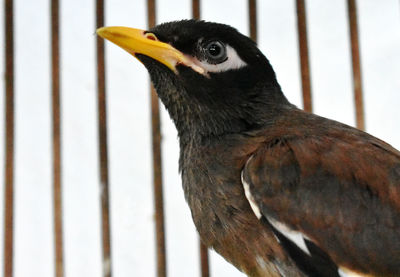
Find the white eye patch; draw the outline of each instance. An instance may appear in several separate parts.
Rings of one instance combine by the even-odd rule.
[[[204,75],[210,72],[214,73],[223,72],[230,70],[238,69],[247,66],[247,63],[242,60],[237,53],[235,49],[228,45],[226,45],[226,53],[227,57],[226,58],[223,62],[216,64],[208,63],[206,59],[201,61],[196,58],[197,57],[191,57],[193,56],[188,57],[194,64],[200,67],[204,70]]]

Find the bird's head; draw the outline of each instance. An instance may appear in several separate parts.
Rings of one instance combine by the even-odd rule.
[[[268,61],[252,40],[241,34],[235,29],[227,25],[193,20],[182,20],[159,25],[147,31],[123,27],[105,27],[97,30],[98,35],[118,45],[133,55],[143,63],[149,72],[158,95],[166,107],[177,128],[180,137],[201,138],[251,130],[263,125],[279,112],[281,108],[289,105],[282,93],[276,79],[275,74]]]

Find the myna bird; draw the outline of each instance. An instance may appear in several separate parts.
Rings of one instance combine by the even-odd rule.
[[[159,25],[147,31],[121,27],[107,27],[98,29],[98,34],[123,48],[141,61],[148,70],[159,97],[167,109],[178,131],[180,146],[180,168],[185,196],[191,210],[192,216],[203,243],[216,251],[248,276],[400,276],[400,152],[384,142],[360,130],[298,109],[285,98],[269,62],[252,40],[227,25],[191,20],[184,20]]]

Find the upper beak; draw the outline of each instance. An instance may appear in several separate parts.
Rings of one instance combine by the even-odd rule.
[[[96,30],[97,34],[102,37],[114,43],[133,55],[138,54],[142,54],[150,57],[165,65],[177,74],[176,65],[178,64],[182,64],[192,68],[194,70],[201,74],[204,74],[204,69],[193,63],[191,59],[169,44],[159,41],[154,34],[143,30],[117,26],[113,27],[103,27]]]

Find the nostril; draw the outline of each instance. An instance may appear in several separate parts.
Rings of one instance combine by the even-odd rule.
[[[157,41],[158,40],[156,36],[152,33],[146,33],[144,34],[145,38],[155,41]]]

